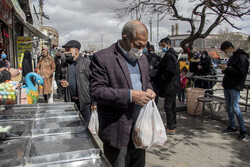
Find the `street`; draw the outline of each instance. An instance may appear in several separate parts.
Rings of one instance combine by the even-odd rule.
[[[233,167],[237,166],[244,167],[248,167],[250,163],[250,151],[249,153],[250,144],[249,139],[245,141],[241,141],[237,140],[238,133],[234,135],[222,135],[221,130],[227,127],[228,123],[227,114],[222,107],[222,111],[216,112],[213,120],[209,117],[204,119],[203,123],[198,117],[194,118],[185,111],[177,112],[177,128],[176,135],[170,136],[168,134],[168,140],[164,147],[160,148],[156,147],[147,150],[146,157],[146,167]],[[164,99],[160,98],[158,107],[162,117],[162,118],[165,123],[165,113],[163,109],[163,100]],[[250,128],[250,113],[243,112],[248,132]],[[102,143],[96,134],[93,136],[102,150]]]

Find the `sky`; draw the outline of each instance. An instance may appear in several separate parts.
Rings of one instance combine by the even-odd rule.
[[[127,21],[131,20],[131,18],[125,18],[121,20],[115,19],[115,15],[113,7],[121,7],[122,4],[115,0],[48,0],[44,0],[44,11],[46,15],[49,15],[50,20],[44,19],[44,26],[49,26],[54,28],[59,31],[59,46],[64,45],[68,41],[72,39],[77,40],[82,44],[81,50],[88,50],[89,46],[93,46],[100,50],[101,47],[101,38],[103,42],[103,48],[107,47],[114,43],[121,38],[121,32],[122,28]],[[178,23],[179,25],[179,34],[184,34],[188,32],[189,26],[182,22],[178,22],[173,20],[169,20],[169,17],[165,17],[159,24],[159,39],[163,38],[171,34],[171,25]],[[234,20],[234,23],[238,25],[243,29],[239,32],[250,34],[250,16],[244,18],[244,21]],[[152,16],[152,22],[153,28],[152,30],[153,44],[156,44],[157,38],[157,16]],[[186,0],[179,0],[179,8],[184,12],[183,15],[186,15],[187,13],[194,4],[188,3],[183,4],[183,1],[188,1]],[[148,16],[144,16],[141,21],[149,28],[149,23],[150,17]],[[231,27],[227,24],[223,23],[211,33],[216,33],[220,28]],[[33,3],[36,7],[37,11],[39,11],[38,4],[38,0],[33,0]],[[237,29],[232,31],[238,31]]]

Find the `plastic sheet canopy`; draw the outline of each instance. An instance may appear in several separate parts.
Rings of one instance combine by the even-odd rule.
[[[52,167],[80,167],[84,166],[99,167],[109,167],[110,165],[106,158],[104,156],[87,127],[84,121],[73,103],[55,103],[51,104],[22,105],[4,106],[3,105],[0,111],[0,126],[4,127],[11,126],[11,129],[6,134],[2,135],[0,142],[0,166],[6,166],[45,167],[45,166]]]

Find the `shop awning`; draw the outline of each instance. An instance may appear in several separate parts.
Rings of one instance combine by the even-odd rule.
[[[25,26],[33,33],[37,36],[45,40],[49,40],[51,38],[48,37],[40,31],[35,28],[34,26],[27,22],[22,24],[24,24],[24,26]]]

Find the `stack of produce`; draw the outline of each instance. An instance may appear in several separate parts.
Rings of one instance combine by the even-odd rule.
[[[5,82],[0,84],[0,105],[6,105],[15,104],[16,102],[16,89],[19,85],[20,84],[16,81],[7,81]]]

